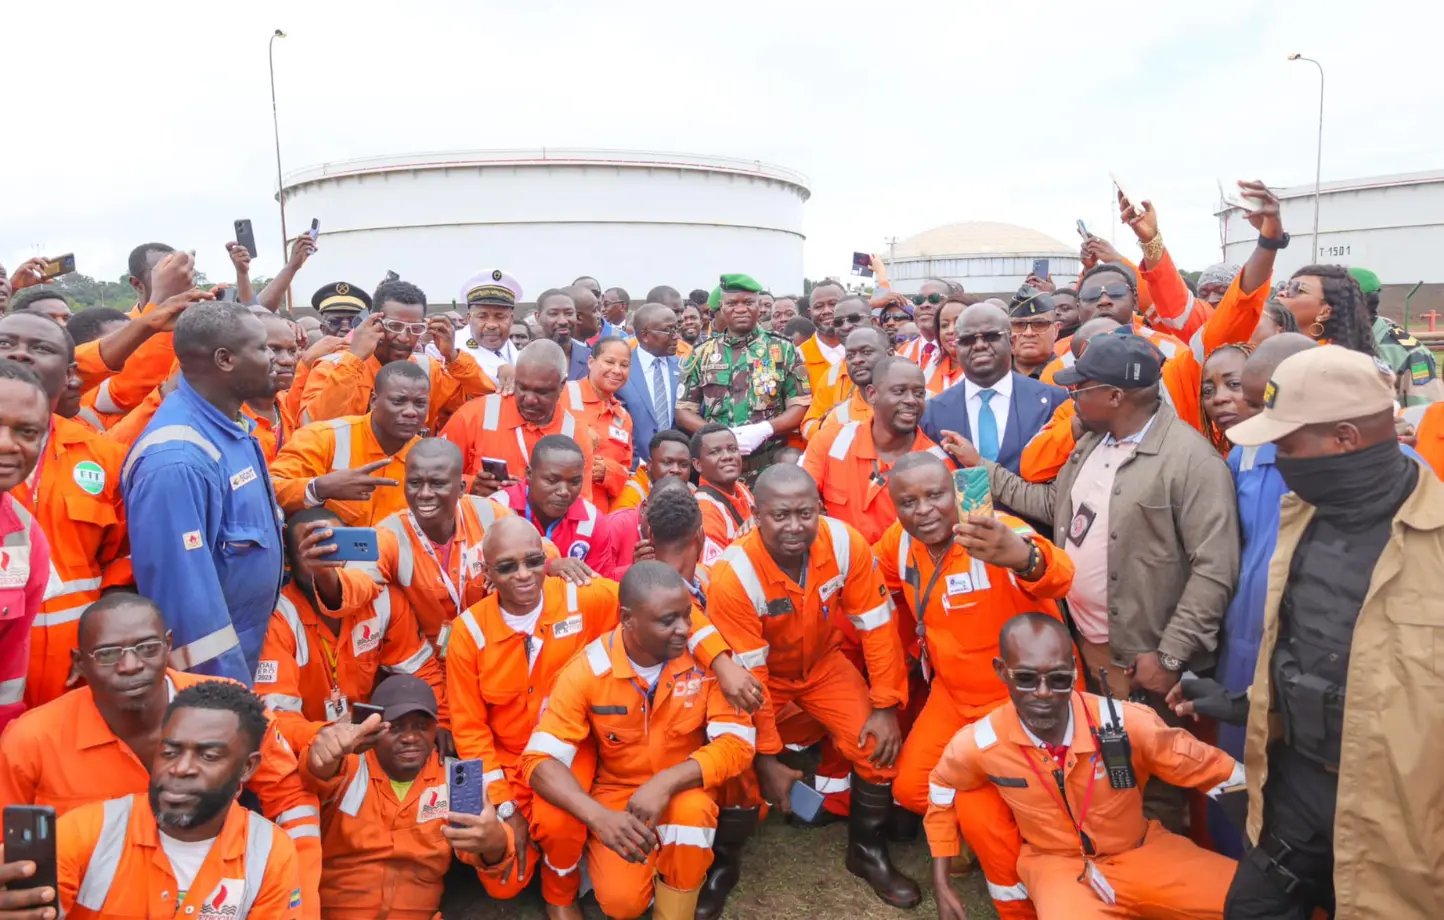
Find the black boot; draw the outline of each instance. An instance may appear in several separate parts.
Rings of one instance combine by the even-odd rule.
[[[917,841],[921,825],[921,816],[894,802],[884,827],[884,835],[887,841],[900,843]]]
[[[724,808],[720,810],[714,844],[714,860],[702,885],[695,913],[696,920],[716,920],[720,917],[728,895],[740,878],[742,848],[756,826],[760,808]]]
[[[893,805],[892,784],[874,784],[863,781],[855,772],[852,778],[849,835],[846,866],[851,873],[866,881],[883,902],[896,908],[914,908],[921,902],[921,892],[917,883],[897,870],[891,863],[883,831]]]

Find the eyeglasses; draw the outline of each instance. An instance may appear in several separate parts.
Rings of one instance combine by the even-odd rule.
[[[991,331],[967,335],[961,334],[957,335],[957,344],[960,349],[974,347],[981,342],[989,345],[998,344],[1002,340],[1004,333],[997,331]]]
[[[382,328],[387,332],[398,335],[405,332],[418,336],[424,334],[427,330],[427,325],[424,323],[407,323],[397,320],[383,320],[381,324]]]
[[[1070,692],[1074,687],[1077,676],[1076,670],[1056,671],[1041,673],[1035,671],[1006,669],[1008,675],[1018,690],[1026,692],[1035,692],[1040,688],[1040,684],[1045,684],[1050,691],[1060,693]]]
[[[1011,328],[1016,332],[1024,332],[1043,333],[1056,325],[1056,320],[1035,318],[1033,319],[1017,319],[1011,320]]]
[[[1124,282],[1114,282],[1099,286],[1095,285],[1083,288],[1079,291],[1078,298],[1081,302],[1098,302],[1105,293],[1111,299],[1121,299],[1131,294],[1131,288]]]
[[[1080,394],[1093,390],[1102,389],[1112,389],[1112,386],[1100,384],[1086,387],[1069,389],[1069,397],[1076,401]]]
[[[96,664],[105,667],[113,667],[122,660],[127,652],[132,652],[143,661],[156,661],[163,656],[167,644],[161,639],[149,639],[131,646],[107,646],[94,649],[89,654]]]
[[[940,303],[945,299],[944,295],[937,294],[924,295],[918,294],[912,296],[912,301],[915,306],[920,306],[926,303],[935,305]]]
[[[502,576],[508,576],[517,572],[522,565],[526,565],[530,570],[544,569],[547,561],[546,557],[543,553],[528,554],[521,562],[510,560],[500,562],[490,567],[494,574]]]
[[[855,325],[862,323],[869,318],[867,314],[857,313],[854,313],[842,316],[834,316],[830,324],[835,328],[840,328],[846,324],[851,323]]]

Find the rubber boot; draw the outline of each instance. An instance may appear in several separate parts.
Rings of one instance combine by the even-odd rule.
[[[891,863],[883,831],[893,805],[892,784],[875,784],[864,781],[854,772],[852,779],[852,798],[849,824],[846,866],[851,873],[866,881],[884,903],[896,908],[915,908],[921,901],[921,892],[917,883],[896,869]]]
[[[921,817],[898,804],[893,802],[884,829],[884,836],[890,842],[904,843],[917,840],[921,825]]]
[[[584,920],[584,915],[578,901],[567,905],[555,905],[548,903],[544,904],[547,920]]]
[[[682,891],[669,887],[657,876],[654,886],[654,901],[651,914],[652,920],[694,920],[697,914],[697,905],[701,889]]]
[[[740,878],[742,848],[756,826],[760,808],[724,808],[720,811],[713,849],[714,859],[697,897],[695,911],[696,920],[715,920],[720,917],[728,895]]]

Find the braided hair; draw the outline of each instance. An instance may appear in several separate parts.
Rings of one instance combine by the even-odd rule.
[[[1209,416],[1206,410],[1201,379],[1199,397],[1199,416],[1202,421],[1202,432],[1222,455],[1227,456],[1233,445],[1224,432]],[[1209,354],[1204,364],[1215,355],[1222,351],[1229,349],[1241,352],[1246,359],[1254,350],[1254,345],[1248,342],[1234,342],[1221,345]]]
[[[1321,338],[1331,343],[1372,356],[1376,354],[1372,331],[1372,319],[1369,314],[1365,298],[1357,282],[1343,266],[1314,264],[1300,268],[1290,277],[1317,276],[1322,282],[1321,300],[1332,308],[1329,318],[1322,322],[1323,332]]]

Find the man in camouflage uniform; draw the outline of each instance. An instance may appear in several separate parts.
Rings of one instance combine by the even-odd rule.
[[[1396,391],[1403,407],[1427,405],[1444,398],[1444,382],[1440,381],[1436,362],[1428,347],[1404,330],[1396,323],[1378,314],[1381,284],[1376,274],[1370,270],[1361,268],[1350,268],[1349,273],[1358,282],[1373,319],[1372,331],[1378,357],[1389,369],[1396,381]]]
[[[720,277],[720,310],[725,332],[698,345],[683,363],[676,412],[678,426],[691,433],[710,421],[728,426],[737,438],[750,482],[786,444],[788,435],[798,430],[812,398],[806,369],[795,347],[785,338],[758,328],[760,284],[745,274],[728,274]]]

